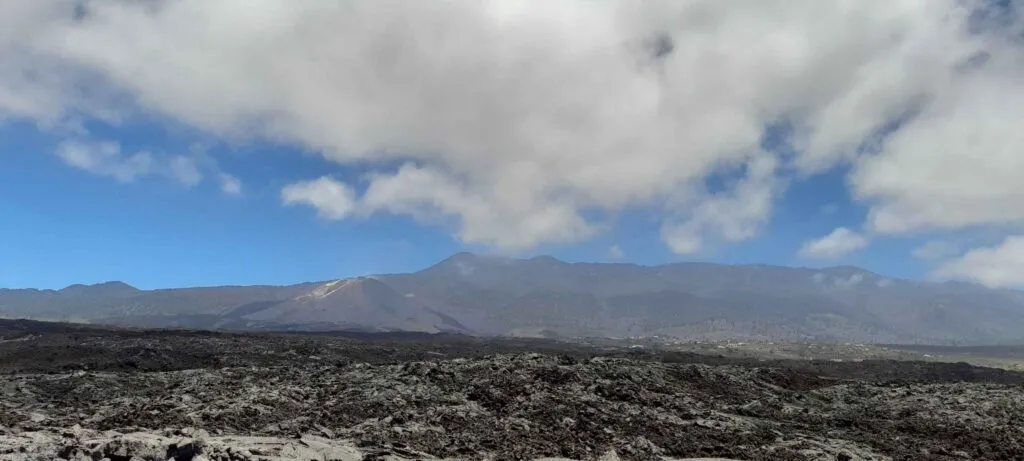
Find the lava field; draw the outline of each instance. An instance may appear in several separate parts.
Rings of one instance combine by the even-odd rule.
[[[842,362],[745,360],[663,351],[588,347],[550,341],[476,338],[446,335],[366,334],[232,334],[207,332],[118,330],[20,321],[0,322],[0,460],[56,459],[130,461],[140,460],[375,459],[472,459],[521,460],[551,458],[582,460],[718,458],[745,460],[1024,460],[1024,374],[960,364],[887,361]]]

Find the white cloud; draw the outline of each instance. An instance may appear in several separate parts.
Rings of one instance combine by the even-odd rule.
[[[864,275],[860,273],[851,274],[848,278],[835,278],[834,283],[835,288],[842,289],[849,289],[854,287],[860,284],[864,279]]]
[[[617,260],[623,259],[625,257],[625,253],[619,244],[614,244],[609,247],[608,252],[608,256],[610,259]]]
[[[947,241],[937,240],[932,240],[925,243],[913,250],[912,254],[915,258],[927,261],[933,261],[943,259],[954,255],[960,252],[960,246]]]
[[[1007,68],[1001,61],[1010,57],[995,57],[990,59],[996,70],[964,78],[964,82],[942,94],[916,119],[889,137],[879,155],[860,159],[852,184],[859,196],[875,201],[869,221],[872,228],[884,233],[904,233],[925,229],[963,229],[978,225],[1024,224],[1024,209],[1018,205],[1024,201],[1024,183],[1018,179],[1024,174],[1024,135],[1019,128],[1024,121],[1024,95],[1020,91],[1024,84],[1017,68]]]
[[[237,196],[241,195],[242,191],[242,185],[241,180],[234,176],[226,173],[220,173],[219,175],[221,191],[226,195]]]
[[[327,176],[317,179],[293,184],[286,187],[281,191],[282,203],[287,206],[298,205],[306,205],[314,207],[322,218],[329,219],[342,219],[351,214],[355,206],[355,193],[350,187]]]
[[[154,163],[152,155],[147,152],[140,152],[128,155],[123,154],[119,142],[66,141],[59,144],[55,152],[64,162],[73,167],[99,175],[112,177],[120,182],[131,182],[142,176],[148,175],[153,171]]]
[[[829,276],[823,272],[816,272],[811,277],[814,282],[827,288],[832,289],[845,290],[850,289],[862,283],[865,279],[865,275],[861,273],[855,273],[851,274],[847,277],[843,277],[835,275]],[[880,287],[885,287],[893,282],[888,279],[880,279],[875,283]]]
[[[729,192],[702,196],[695,204],[689,204],[689,216],[681,222],[668,221],[662,230],[663,239],[674,252],[682,254],[693,253],[700,250],[709,236],[728,242],[738,242],[753,238],[770,217],[774,198],[781,189],[782,185],[775,175],[776,161],[772,156],[763,155],[752,159],[746,165],[746,176]]]
[[[144,150],[129,154],[123,151],[121,144],[115,141],[106,141],[86,139],[70,139],[59,143],[54,153],[68,165],[101,176],[111,177],[121,183],[133,182],[146,176],[162,176],[178,182],[186,188],[191,188],[201,183],[205,176],[204,171],[217,175],[220,181],[220,188],[223,193],[230,195],[239,195],[241,191],[241,181],[232,175],[221,172],[216,162],[204,153],[198,153],[191,156],[178,155],[170,156]]]
[[[844,227],[840,227],[835,229],[829,234],[819,239],[806,242],[799,251],[799,255],[804,258],[821,259],[832,259],[841,257],[866,247],[869,243],[867,238],[859,234]]]
[[[1000,244],[989,247],[983,247],[970,250],[960,257],[946,262],[939,266],[932,274],[936,278],[969,280],[991,287],[1019,287],[1024,286],[1024,235],[1006,237]]]
[[[789,167],[812,173],[851,161],[851,193],[872,207],[867,228],[883,233],[1023,222],[1024,137],[1018,128],[1024,120],[1024,62],[1016,45],[994,33],[966,34],[970,7],[992,2],[947,0],[836,1],[762,0],[663,2],[556,0],[537,3],[472,0],[427,3],[378,0],[339,2],[268,0],[89,1],[85,18],[71,19],[75,1],[0,0],[0,117],[58,120],[83,114],[116,120],[142,110],[230,139],[266,139],[296,143],[339,163],[379,168],[365,197],[338,196],[342,203],[319,208],[393,212],[454,223],[461,239],[510,249],[586,238],[603,228],[599,221],[629,206],[655,207],[663,215],[663,239],[678,253],[698,252],[709,240],[738,241],[753,237],[768,219]],[[700,193],[703,178],[746,162],[772,164],[769,172],[717,194]],[[782,118],[792,122],[797,155],[783,159],[758,153],[763,127]],[[886,140],[871,139],[888,122],[911,111],[918,113]],[[415,170],[393,172],[383,166],[408,161]],[[989,56],[983,65],[963,65],[981,52]]]
[[[187,188],[193,187],[202,181],[203,175],[196,163],[194,159],[183,156],[174,156],[169,161],[169,171],[172,177],[174,178]]]
[[[438,169],[405,164],[394,174],[375,174],[368,177],[369,185],[359,204],[362,214],[383,211],[410,215],[424,222],[434,222],[446,216],[456,216],[459,222],[457,236],[466,243],[490,245],[511,250],[521,250],[532,246],[538,242],[568,242],[588,236],[594,231],[568,202],[551,201],[536,203],[536,199],[509,184],[475,192],[463,181],[458,181]],[[523,175],[521,184],[528,187],[529,178]]]

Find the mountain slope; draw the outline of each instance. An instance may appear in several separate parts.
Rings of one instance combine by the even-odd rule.
[[[75,285],[61,290],[0,290],[0,316],[145,326],[258,330],[274,329],[457,332],[491,335],[510,334],[581,336],[665,335],[701,339],[744,338],[782,340],[820,340],[901,343],[993,343],[1019,341],[1024,335],[1024,296],[1018,291],[994,290],[963,283],[940,284],[891,279],[854,267],[819,269],[686,263],[647,267],[632,264],[566,263],[550,257],[516,259],[460,253],[421,271],[279,287],[269,286],[191,288],[145,291],[116,281],[92,286]]]
[[[385,283],[373,277],[360,277],[351,279],[328,282],[293,299],[278,303],[257,311],[245,313],[242,317],[253,320],[282,324],[331,324],[350,328],[386,331],[395,330],[432,332],[468,330],[456,320],[433,311],[428,306],[416,299],[402,295]]]

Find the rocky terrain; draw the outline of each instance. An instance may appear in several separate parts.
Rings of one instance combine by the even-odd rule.
[[[455,335],[228,334],[203,332],[114,330],[21,321],[0,324],[0,459],[150,460],[363,459],[656,459],[717,458],[745,460],[1007,460],[1024,458],[1024,374],[960,364],[886,361],[765,361],[652,350],[645,351],[588,347],[542,340],[481,339]]]
[[[0,289],[0,318],[27,318],[142,327],[209,328],[231,331],[409,331],[566,338],[660,336],[713,341],[732,339],[771,341],[852,342],[961,345],[1024,344],[1024,292],[992,289],[964,283],[933,283],[892,279],[851,266],[817,269],[754,265],[683,263],[654,266],[627,264],[569,263],[549,257],[516,259],[460,253],[421,271],[407,274],[388,274],[285,286],[242,286],[141,290],[121,282],[69,286],[60,290]]]

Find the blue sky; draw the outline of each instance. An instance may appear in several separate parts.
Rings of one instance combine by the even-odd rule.
[[[1017,134],[1024,120],[1024,27],[1015,2],[958,0],[863,2],[847,5],[811,0],[764,2],[486,2],[462,0],[399,9],[371,0],[339,2],[160,0],[14,1],[0,15],[0,287],[59,288],[70,284],[122,280],[143,288],[231,284],[281,284],[375,273],[416,271],[461,250],[524,256],[549,254],[568,261],[621,261],[650,264],[692,260],[796,266],[856,265],[892,277],[968,280],[994,287],[1024,287],[1024,138]]]
[[[259,157],[257,162],[238,162],[245,167],[234,170],[246,186],[241,196],[226,195],[211,181],[187,189],[173,179],[155,178],[126,184],[71,168],[51,153],[61,138],[40,132],[27,124],[0,127],[0,146],[10,167],[0,170],[0,191],[5,199],[0,205],[4,246],[0,285],[7,287],[31,287],[58,288],[73,283],[124,280],[143,288],[219,284],[279,284],[420,268],[461,248],[442,230],[416,226],[403,219],[378,218],[361,222],[324,222],[306,210],[280,207],[279,191],[289,177],[301,177],[309,171],[344,173],[321,160],[311,157],[284,155],[272,147],[232,149],[219,159],[226,169],[232,167],[231,158]],[[187,149],[190,140],[172,139],[155,126],[124,130],[122,139],[166,150]]]

